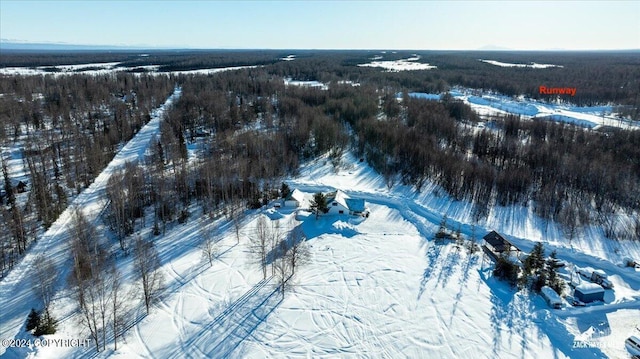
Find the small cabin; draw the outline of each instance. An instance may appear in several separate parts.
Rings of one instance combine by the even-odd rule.
[[[300,207],[303,203],[305,199],[305,194],[299,190],[295,189],[289,193],[285,199],[284,197],[283,205],[284,207],[289,208],[295,208]]]
[[[583,282],[575,287],[574,293],[574,297],[579,300],[585,303],[588,303],[596,301],[604,301],[604,289],[599,285],[595,283]]]
[[[483,237],[483,243],[482,248],[485,253],[495,261],[501,254],[506,252],[507,255],[511,254],[512,250],[516,252],[516,257],[520,257],[517,255],[521,252],[519,248],[514,245],[498,233],[496,231],[492,231]]]
[[[365,205],[364,199],[352,198],[340,190],[331,193],[326,196],[327,200],[328,214],[347,214],[357,216],[368,216],[368,211]]]
[[[492,231],[483,237],[485,244],[492,252],[497,253],[501,253],[506,251],[510,251],[512,247],[515,247],[507,240],[495,231]]]
[[[636,356],[640,356],[640,339],[636,336],[631,336],[625,340],[625,345],[627,349],[632,355]]]
[[[550,307],[554,309],[561,309],[563,303],[561,298],[555,290],[548,286],[543,286],[541,289],[541,295],[545,300],[549,306]]]

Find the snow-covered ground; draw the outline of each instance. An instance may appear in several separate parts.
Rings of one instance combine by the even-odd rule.
[[[72,220],[75,209],[79,209],[89,221],[95,221],[106,205],[105,190],[109,178],[117,170],[123,167],[125,163],[139,160],[144,153],[150,140],[158,133],[161,119],[166,108],[180,96],[182,90],[176,89],[163,105],[153,111],[151,120],[121,149],[110,163],[86,190],[77,196],[69,206],[35,244],[30,248],[28,252],[22,259],[0,283],[0,339],[21,338],[20,333],[24,325],[25,315],[29,313],[30,309],[39,307],[32,292],[32,284],[30,280],[35,262],[39,255],[45,255],[52,260],[56,270],[56,288],[63,288],[68,271],[71,266],[68,247]],[[21,352],[14,353],[12,348],[0,347],[0,353],[10,357],[21,357]]]
[[[266,208],[247,213],[241,225],[239,244],[231,225],[223,219],[193,218],[185,225],[178,225],[154,241],[161,257],[167,288],[149,316],[142,316],[120,341],[119,349],[96,353],[89,348],[40,348],[30,352],[33,357],[200,358],[232,357],[236,358],[293,357],[410,357],[453,358],[473,356],[480,358],[627,358],[623,342],[640,324],[640,272],[617,266],[618,257],[611,248],[621,247],[631,256],[640,256],[640,243],[625,242],[601,246],[601,250],[573,242],[573,249],[552,223],[546,231],[527,209],[499,208],[474,228],[478,237],[495,228],[527,252],[538,239],[544,239],[547,249],[557,249],[560,259],[579,265],[604,269],[616,285],[602,305],[551,310],[540,297],[516,292],[492,276],[492,263],[479,252],[473,254],[451,243],[435,243],[432,239],[445,212],[448,217],[448,226],[453,229],[459,226],[465,236],[473,235],[468,205],[438,194],[437,188],[428,186],[420,193],[399,185],[389,190],[383,178],[350,154],[346,154],[338,171],[327,158],[304,165],[299,176],[289,181],[290,186],[308,193],[341,188],[352,197],[365,199],[372,214],[367,219],[341,216],[326,216],[318,219],[303,210]],[[248,241],[261,214],[284,229],[299,224],[308,238],[310,261],[298,269],[290,289],[283,298],[275,287],[275,280],[262,281],[262,273],[248,253]],[[200,229],[203,225],[216,229],[220,254],[211,267],[202,259]],[[73,318],[65,318],[56,336],[81,336]],[[14,337],[24,321],[25,311],[10,321],[1,319],[13,329],[2,332],[3,337]],[[595,231],[585,233],[584,243],[608,242]],[[53,308],[65,308],[69,298],[58,298]],[[25,293],[24,283],[11,286]]]
[[[285,86],[295,86],[313,88],[318,88],[322,90],[328,90],[328,85],[318,81],[312,81],[294,80],[290,78],[285,78],[284,81]]]
[[[369,63],[364,64],[360,64],[357,66],[364,67],[377,67],[385,69],[389,72],[407,71],[420,70],[428,70],[437,68],[438,67],[425,63],[421,63],[417,62],[421,57],[417,55],[410,58],[397,60],[393,61],[373,61]],[[374,59],[379,59],[382,57],[374,57]]]
[[[598,129],[604,126],[635,130],[640,129],[640,122],[634,122],[616,115],[612,106],[602,106],[584,107],[565,104],[548,103],[522,97],[517,99],[497,94],[480,94],[474,89],[456,88],[449,92],[455,98],[460,100],[469,105],[481,116],[485,117],[506,114],[514,114],[519,115],[526,119],[536,118],[547,119],[551,121],[571,123],[587,128]],[[441,99],[442,94],[416,93],[409,93],[412,97],[436,100]]]
[[[486,60],[480,59],[479,61],[483,62],[497,66],[504,67],[509,67],[530,68],[541,69],[557,67],[561,68],[564,67],[560,65],[548,64],[540,64],[533,62],[532,62],[528,64],[520,64],[508,63],[492,60]]]
[[[312,81],[294,80],[290,78],[285,78],[284,81],[285,86],[295,86],[311,88],[317,88],[321,90],[328,90],[330,83],[326,84],[318,81]],[[348,80],[339,80],[336,84],[346,85],[350,85],[354,87],[360,86],[360,83],[355,82]]]
[[[151,65],[127,67],[118,67],[119,62],[111,62],[109,63],[101,63],[72,65],[50,66],[42,66],[33,68],[23,67],[10,67],[0,68],[0,76],[4,75],[8,76],[17,75],[29,76],[42,75],[63,76],[67,75],[80,74],[93,76],[111,74],[119,72],[130,71],[144,68],[147,72],[131,72],[138,75],[143,73],[152,75],[189,74],[213,74],[224,71],[235,70],[247,68],[254,68],[257,66],[242,66],[218,68],[213,68],[193,70],[177,71],[159,72],[159,65]],[[50,71],[53,67],[57,71]]]

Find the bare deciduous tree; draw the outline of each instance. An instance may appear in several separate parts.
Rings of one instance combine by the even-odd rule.
[[[286,284],[289,279],[293,273],[292,263],[289,258],[290,250],[291,249],[287,241],[281,241],[278,246],[278,256],[273,261],[275,270],[275,274],[283,297],[284,297]]]
[[[42,302],[44,310],[49,315],[49,307],[54,294],[55,278],[56,269],[51,259],[47,258],[41,254],[36,259],[34,266],[34,275],[32,278],[32,284],[34,292]]]
[[[296,226],[291,230],[290,235],[290,241],[291,243],[290,248],[286,256],[291,266],[291,275],[295,274],[296,268],[308,262],[310,258],[310,254],[309,249],[306,243],[306,237],[300,226]]]
[[[152,242],[146,241],[139,236],[135,238],[134,249],[134,266],[136,271],[140,278],[143,291],[143,296],[146,310],[148,315],[150,310],[150,306],[158,294],[163,284],[163,277],[160,271],[160,260],[156,249]]]
[[[200,223],[200,234],[202,238],[201,246],[203,258],[208,261],[211,267],[213,263],[213,260],[217,258],[220,250],[218,242],[215,239],[212,228],[208,228],[204,220]]]
[[[267,266],[268,244],[270,233],[265,217],[261,215],[258,219],[256,225],[253,236],[251,236],[250,250],[252,254],[256,256],[257,261],[262,269],[263,275],[263,279],[266,279],[267,273]]]
[[[99,245],[95,229],[79,210],[75,211],[72,226],[72,233],[73,239],[71,249],[74,262],[69,281],[73,289],[73,294],[80,311],[82,323],[86,325],[97,351],[100,351],[100,337],[104,338],[100,331],[105,329],[101,322],[101,317],[105,317],[101,312],[105,299],[101,297],[106,293],[102,289],[105,284],[102,273],[106,260],[106,254]]]

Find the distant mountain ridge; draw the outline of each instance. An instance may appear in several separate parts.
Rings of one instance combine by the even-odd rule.
[[[27,42],[4,39],[0,39],[0,50],[4,51],[7,50],[34,50],[57,51],[80,50],[125,50],[148,49],[153,49],[158,48],[153,46],[137,46],[115,45],[91,45],[73,44],[58,42]]]

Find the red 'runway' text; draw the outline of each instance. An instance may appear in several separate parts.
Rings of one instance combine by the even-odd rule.
[[[567,87],[563,88],[540,86],[539,89],[539,93],[541,94],[556,95],[568,95],[575,96],[576,90],[576,88]]]

